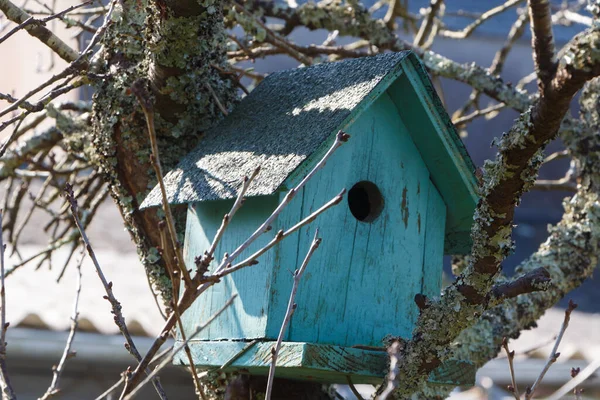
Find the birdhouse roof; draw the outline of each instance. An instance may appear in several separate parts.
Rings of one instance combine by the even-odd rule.
[[[454,202],[467,200],[469,210],[460,218],[472,221],[472,212],[477,198],[475,190],[474,166],[433,88],[428,76],[417,57],[412,52],[396,52],[276,72],[267,77],[237,105],[234,111],[213,128],[206,132],[199,145],[164,177],[169,203],[176,204],[235,198],[243,177],[249,175],[260,165],[261,170],[247,192],[247,196],[270,195],[287,186],[285,182],[300,173],[329,147],[337,130],[346,128],[399,78],[405,73],[414,89],[400,95],[408,101],[420,102],[426,128],[410,133],[431,173],[432,179],[448,205]],[[160,188],[155,187],[143,202],[141,208],[161,205]],[[431,132],[431,137],[422,138],[424,132]]]

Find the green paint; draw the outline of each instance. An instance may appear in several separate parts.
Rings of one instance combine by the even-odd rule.
[[[368,181],[378,187],[384,206],[377,218],[368,218],[368,198],[374,194],[366,190],[354,192],[352,203],[347,199],[292,235],[262,257],[259,264],[234,273],[215,285],[184,314],[184,328],[189,331],[212,315],[234,294],[238,295],[233,304],[192,342],[192,350],[198,366],[217,368],[242,349],[250,339],[261,341],[234,363],[232,367],[249,369],[251,373],[264,374],[269,362],[271,345],[264,342],[275,340],[282,324],[292,284],[291,271],[299,267],[311,243],[315,227],[319,227],[323,242],[312,258],[298,290],[296,301],[298,305],[288,329],[280,359],[279,376],[343,383],[349,375],[355,383],[379,383],[386,368],[386,353],[357,349],[382,346],[386,336],[411,337],[419,311],[414,302],[415,295],[421,293],[430,298],[440,294],[443,251],[465,251],[469,243],[468,230],[475,200],[471,166],[445,112],[440,107],[430,84],[415,67],[413,55],[380,82],[352,112],[342,126],[351,136],[350,141],[339,150],[283,211],[268,232],[245,252],[240,259],[264,245],[279,229],[287,229],[322,205],[344,188],[348,191],[360,182]],[[222,216],[229,211],[234,200],[215,200],[191,204],[189,208],[184,250],[187,265],[192,267],[194,258],[206,250],[221,223]],[[244,241],[268,216],[286,194],[282,190],[272,195],[249,198],[233,219],[215,253],[217,261]],[[294,186],[332,143],[330,137],[287,178],[285,186]],[[350,211],[350,203],[364,207],[365,219]]]
[[[299,379],[328,383],[347,382],[348,377],[355,384],[380,384],[387,371],[388,357],[383,347],[379,351],[318,344],[294,342],[283,342],[278,357],[275,375],[280,378]],[[194,360],[211,360],[211,364],[205,364],[200,361],[196,366],[201,369],[215,369],[235,359],[229,366],[222,370],[226,372],[243,369],[254,375],[268,375],[274,341],[253,343],[243,342],[210,342],[192,341],[189,345]],[[435,384],[471,386],[474,381],[476,368],[470,363],[451,360],[432,372],[429,382]],[[183,350],[176,354],[174,361],[175,365],[189,365],[189,359]]]

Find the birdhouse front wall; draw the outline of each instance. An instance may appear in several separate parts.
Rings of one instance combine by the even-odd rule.
[[[312,258],[302,279],[296,301],[298,305],[287,334],[286,341],[352,346],[380,346],[385,335],[409,337],[418,313],[413,297],[419,292],[432,297],[440,293],[446,212],[446,206],[430,179],[428,170],[402,121],[401,112],[385,92],[376,101],[345,128],[352,137],[307,184],[278,218],[272,230],[245,252],[240,259],[261,247],[280,229],[287,229],[318,208],[345,187],[348,192],[343,201],[262,256],[259,264],[234,273],[209,289],[183,316],[184,326],[191,331],[199,324],[211,317],[234,294],[238,295],[233,304],[197,336],[198,340],[233,341],[260,339],[275,340],[281,326],[292,285],[292,271],[299,267],[312,241],[315,227],[319,227],[323,242]],[[210,201],[189,205],[185,244],[186,262],[192,269],[194,257],[206,251],[232,201]],[[237,247],[262,223],[285,195],[284,190],[277,195],[249,198],[233,219],[217,249],[217,259]],[[370,182],[380,191],[383,206],[378,216],[361,220],[354,215],[349,205],[352,189],[359,182]]]
[[[341,204],[329,210],[312,224],[301,229],[296,238],[292,237],[281,244],[276,260],[267,332],[268,337],[276,338],[284,315],[292,283],[289,271],[300,265],[313,238],[315,227],[319,228],[323,242],[312,258],[302,279],[296,301],[298,305],[291,322],[286,340],[293,342],[323,343],[344,346],[381,346],[385,335],[409,337],[419,312],[413,298],[418,292],[432,297],[440,294],[441,285],[446,206],[429,177],[429,172],[401,119],[401,114],[388,94],[384,93],[345,129],[351,136],[350,140],[338,150],[322,170],[302,190],[301,205],[288,209],[279,219],[280,228],[286,228],[318,208],[343,188],[347,190],[346,198]],[[349,205],[353,197],[353,186],[367,181],[377,186],[383,201],[382,213],[371,221],[357,219]]]
[[[249,338],[265,338],[273,268],[277,251],[270,251],[261,256],[259,264],[236,272],[209,288],[182,316],[182,321],[186,330],[193,332],[199,324],[208,320],[211,316],[222,308],[232,295],[237,294],[236,300],[227,308],[209,325],[195,337],[199,340],[239,340]],[[224,215],[230,211],[234,200],[210,201],[192,204],[188,208],[184,252],[187,268],[194,268],[194,258],[204,253],[209,247],[222,221]],[[268,196],[247,198],[230,223],[215,252],[216,261],[210,264],[213,269],[226,252],[230,253],[247,239],[278,205],[278,196]],[[271,239],[272,235],[266,233],[240,255],[239,262],[262,247]]]

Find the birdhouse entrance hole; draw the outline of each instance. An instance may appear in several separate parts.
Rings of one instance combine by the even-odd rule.
[[[348,202],[349,208],[353,216],[360,221],[365,222],[373,222],[381,213],[384,206],[384,199],[378,187],[373,183],[369,181],[360,181],[353,186],[348,193]]]

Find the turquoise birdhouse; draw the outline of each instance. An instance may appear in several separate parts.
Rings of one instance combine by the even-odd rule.
[[[290,273],[300,265],[318,225],[323,242],[313,256],[302,279],[296,299],[297,306],[278,358],[276,376],[329,382],[380,383],[386,372],[385,337],[410,337],[419,313],[414,297],[419,293],[431,298],[441,294],[443,254],[464,254],[470,250],[470,229],[477,199],[474,167],[422,65],[412,52],[398,52],[272,73],[219,124],[204,134],[199,146],[165,177],[169,202],[188,205],[184,255],[188,267],[194,266],[194,258],[207,250],[223,219],[235,200],[242,178],[262,166],[247,192],[247,200],[230,223],[215,253],[217,259],[236,248],[268,217],[289,189],[301,180],[330,147],[339,129],[351,136],[281,213],[269,231],[244,252],[241,259],[264,246],[280,230],[294,225],[345,188],[347,195],[340,203],[260,257],[259,264],[235,272],[210,288],[183,316],[184,329],[191,330],[217,312],[232,295],[237,295],[232,305],[226,309],[190,343],[195,365],[204,368],[244,369],[253,374],[267,374],[271,358],[271,350],[282,325],[293,281]],[[141,207],[159,206],[161,201],[160,191],[154,188]],[[189,359],[182,354],[175,359],[185,365]]]

